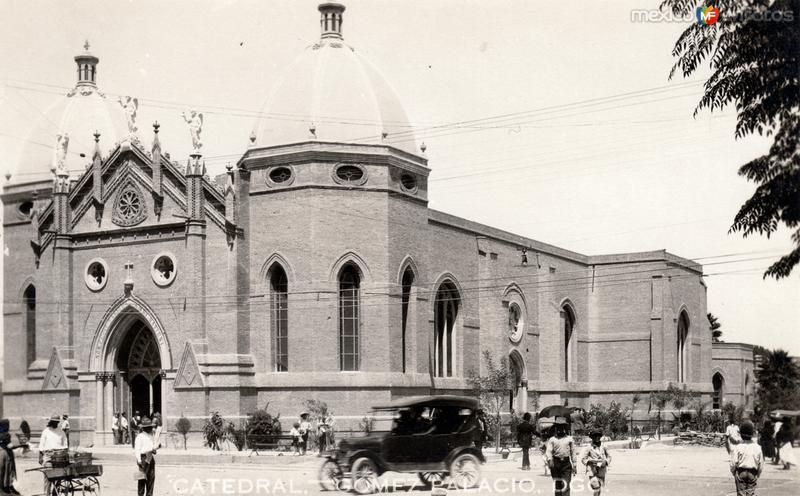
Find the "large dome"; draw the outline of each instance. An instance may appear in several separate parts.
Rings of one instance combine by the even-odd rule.
[[[29,134],[25,145],[21,151],[15,172],[11,176],[10,181],[14,183],[28,183],[51,179],[53,175],[52,171],[55,167],[59,135],[65,135],[69,137],[66,156],[64,164],[71,176],[79,176],[92,160],[94,148],[94,133],[99,131],[101,145],[105,151],[121,138],[127,128],[125,117],[121,105],[102,94],[96,87],[96,67],[98,59],[88,53],[88,44],[86,52],[75,57],[78,67],[78,82],[75,88],[62,97],[51,106],[36,123]]]
[[[341,17],[344,7],[337,4],[322,4],[319,9],[322,14],[322,37],[319,42],[307,48],[290,67],[265,104],[255,132],[258,146],[272,146],[315,140],[329,142],[389,145],[419,156],[414,135],[405,112],[396,94],[374,66],[343,42],[341,34]]]

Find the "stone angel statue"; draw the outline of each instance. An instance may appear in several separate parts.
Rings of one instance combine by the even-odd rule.
[[[187,110],[182,113],[184,120],[188,123],[190,132],[192,139],[194,151],[199,152],[202,146],[201,134],[203,122],[203,114],[194,110]]]
[[[67,133],[62,134],[57,134],[57,142],[55,159],[55,163],[53,164],[52,171],[55,172],[58,170],[62,170],[66,168],[66,160],[69,143],[69,137]]]
[[[119,102],[122,108],[126,118],[129,133],[134,134],[138,131],[138,127],[136,125],[136,120],[138,108],[138,99],[130,96],[119,97]]]

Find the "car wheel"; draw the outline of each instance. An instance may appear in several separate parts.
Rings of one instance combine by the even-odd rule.
[[[379,489],[378,476],[379,476],[377,466],[374,461],[369,458],[363,457],[355,460],[351,468],[352,489],[359,494],[370,494],[375,492]]]
[[[451,464],[450,469],[450,478],[454,485],[460,489],[466,489],[474,486],[479,482],[480,472],[480,461],[476,456],[468,453],[464,453],[456,457]]]
[[[322,489],[326,491],[335,491],[341,489],[341,483],[343,479],[343,474],[339,466],[335,461],[328,459],[322,465],[319,472],[319,482]]]
[[[442,472],[419,472],[418,475],[421,482],[426,488],[429,488],[438,485],[442,485],[446,477],[446,473]]]

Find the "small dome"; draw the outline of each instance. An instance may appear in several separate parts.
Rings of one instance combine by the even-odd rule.
[[[289,68],[266,102],[256,128],[256,146],[271,146],[310,141],[336,142],[362,144],[385,144],[419,156],[413,130],[397,96],[376,68],[342,40],[341,30],[343,6],[336,4],[322,4],[319,9],[322,14],[322,36],[319,42],[307,48]]]
[[[105,151],[125,135],[126,121],[121,106],[100,92],[95,85],[97,58],[88,53],[88,43],[87,52],[75,57],[78,68],[78,82],[75,88],[55,102],[37,122],[29,134],[25,145],[21,151],[16,169],[11,175],[10,182],[19,184],[52,179],[58,151],[58,136],[67,135],[69,139],[64,164],[71,176],[79,176],[92,160],[94,149],[94,133],[99,131],[101,148]]]

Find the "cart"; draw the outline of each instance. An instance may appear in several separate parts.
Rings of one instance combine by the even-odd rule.
[[[51,494],[46,496],[72,496],[76,495],[89,496],[100,496],[100,488],[99,477],[102,476],[103,470],[102,465],[87,464],[70,464],[62,467],[42,467],[26,470],[29,471],[38,471],[43,473],[51,483]]]

